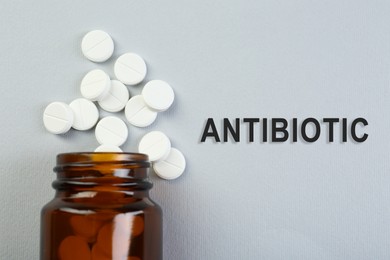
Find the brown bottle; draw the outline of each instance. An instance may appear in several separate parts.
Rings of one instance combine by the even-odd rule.
[[[53,186],[56,190],[55,198],[42,209],[41,216],[41,241],[40,260],[162,260],[162,215],[160,207],[149,198],[149,191],[152,187],[151,183],[147,181],[147,172],[150,164],[146,155],[133,153],[71,153],[57,155],[57,166],[53,169],[57,174],[57,180],[53,181]]]

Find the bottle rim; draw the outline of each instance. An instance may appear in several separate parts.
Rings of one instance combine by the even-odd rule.
[[[114,164],[129,165],[133,165],[137,164],[141,166],[148,167],[150,166],[148,155],[140,153],[129,153],[107,152],[74,152],[70,153],[61,153],[57,155],[57,165],[55,168],[68,166],[75,167],[79,166],[81,167],[90,166],[98,164]]]

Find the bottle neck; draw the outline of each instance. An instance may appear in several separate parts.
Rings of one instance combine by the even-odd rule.
[[[56,197],[62,197],[79,199],[81,200],[99,198],[137,198],[148,197],[149,190],[152,188],[152,184],[148,181],[148,169],[150,164],[146,155],[131,153],[72,153],[70,154],[61,154],[57,156],[57,166],[53,169],[57,174],[57,178],[53,183],[53,188],[57,190]]]

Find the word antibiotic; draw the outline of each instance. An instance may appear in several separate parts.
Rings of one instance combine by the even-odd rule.
[[[341,131],[340,137],[342,142],[347,142],[349,136],[355,142],[360,143],[365,142],[368,137],[368,133],[363,133],[357,134],[357,125],[361,128],[367,126],[368,124],[367,120],[363,118],[355,118],[348,126],[348,122],[347,118],[323,118],[321,121],[314,118],[306,118],[298,126],[298,118],[293,118],[290,122],[283,118],[261,118],[241,118],[235,118],[232,122],[227,118],[222,119],[222,136],[218,131],[213,118],[208,118],[202,133],[201,142],[205,142],[208,138],[216,142],[221,142],[221,137],[223,137],[223,142],[228,142],[229,133],[234,142],[240,142],[241,125],[247,125],[249,142],[254,142],[255,138],[254,136],[255,126],[260,128],[262,132],[259,141],[264,142],[268,142],[269,137],[268,135],[269,131],[271,135],[271,142],[285,142],[290,139],[293,143],[298,141],[298,134],[306,142],[311,143],[315,142],[320,138],[322,126],[325,125],[325,127],[328,131],[327,142],[334,143],[334,136],[335,128]],[[308,129],[313,129],[308,132]]]

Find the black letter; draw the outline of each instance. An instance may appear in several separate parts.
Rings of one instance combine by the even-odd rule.
[[[328,141],[331,142],[335,141],[334,140],[334,123],[338,123],[339,121],[339,119],[337,118],[324,118],[323,121],[325,123],[329,123],[329,137]]]
[[[362,123],[365,127],[366,125],[367,127],[368,123],[364,118],[357,118],[352,122],[351,129],[351,134],[353,139],[357,142],[364,142],[368,138],[368,134],[364,133],[364,134],[361,138],[357,137],[356,132],[356,126],[358,123]]]
[[[258,122],[261,120],[258,118],[244,118],[243,121],[245,123],[249,123],[249,142],[253,142],[254,138],[254,123]]]
[[[343,142],[347,142],[347,118],[343,118],[342,121],[342,140]]]
[[[287,130],[286,129],[288,124],[286,119],[280,118],[273,118],[272,121],[272,142],[284,142],[288,139],[289,135]],[[279,132],[283,133],[283,137],[277,137],[277,132]],[[277,127],[278,122],[279,123],[283,123],[281,127]]]
[[[201,140],[201,142],[205,142],[205,141],[207,137],[214,137],[216,142],[220,142],[220,137],[219,139],[218,133],[213,120],[212,118],[208,118],[206,123],[205,127]],[[209,128],[211,127],[211,132],[209,132]]]
[[[263,140],[261,141],[266,142],[267,142],[267,118],[263,118]]]
[[[293,118],[293,142],[297,142],[297,118]]]
[[[301,134],[303,138],[306,142],[314,142],[319,139],[320,133],[320,125],[318,121],[314,118],[308,118],[304,120],[301,127]],[[311,138],[309,138],[306,134],[306,127],[308,123],[314,123],[315,127],[315,135]]]
[[[224,118],[223,124],[224,128],[224,142],[227,142],[228,140],[228,129],[235,142],[239,142],[240,140],[240,127],[239,122],[240,122],[239,118],[236,118],[235,121],[235,132],[233,128],[233,127],[230,123],[229,119],[228,118]]]

